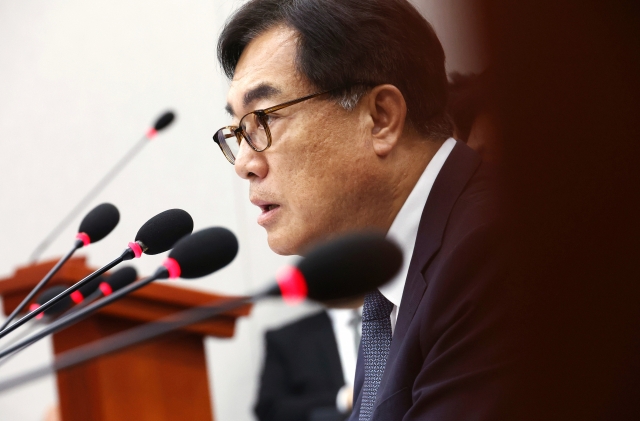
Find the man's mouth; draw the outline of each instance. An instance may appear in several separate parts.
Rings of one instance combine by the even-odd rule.
[[[259,200],[255,199],[250,201],[261,209],[261,214],[259,215],[257,220],[258,224],[266,228],[269,224],[270,225],[275,222],[280,212],[280,205],[275,203],[271,203],[267,201]]]
[[[270,211],[279,207],[279,205],[275,204],[268,204],[266,205],[260,205],[260,207],[263,213],[266,213]]]

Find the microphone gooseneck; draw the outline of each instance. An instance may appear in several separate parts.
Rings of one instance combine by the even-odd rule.
[[[180,209],[172,209],[160,213],[149,220],[139,230],[135,238],[144,238],[146,244],[139,240],[130,243],[120,256],[67,289],[37,309],[29,313],[10,326],[0,332],[0,339],[7,334],[45,310],[66,296],[71,294],[97,277],[124,261],[141,257],[143,253],[149,254],[149,249],[156,253],[160,253],[168,250],[181,238],[190,233],[193,226],[193,220],[188,213]]]
[[[157,133],[170,125],[173,121],[175,116],[171,111],[165,113],[157,119],[152,128],[136,143],[132,147],[98,182],[54,228],[34,250],[29,259],[31,263],[35,262],[47,248],[60,234],[77,216],[120,172],[140,151],[149,141],[155,137]]]
[[[400,268],[403,256],[397,246],[378,234],[365,233],[346,236],[325,244],[315,249],[299,262],[297,268],[299,275],[299,281],[305,282],[305,288],[317,298],[332,300],[348,299],[360,294],[364,294],[387,282]],[[191,324],[199,322],[247,304],[276,295],[285,297],[285,293],[278,285],[251,296],[227,301],[219,305],[212,305],[193,308],[170,316],[161,320],[134,328],[80,347],[58,356],[52,365],[43,366],[0,383],[0,392],[10,389],[56,371],[71,367],[97,357],[112,353],[154,338]],[[348,270],[351,264],[366,271],[347,281],[356,283],[356,287],[344,285],[347,275],[340,276],[340,281],[323,278],[321,276],[334,276],[338,270]],[[380,264],[368,261],[372,258],[383,260]],[[374,266],[370,269],[366,268],[367,263]],[[324,266],[336,265],[330,269]],[[320,285],[326,283],[330,286],[326,287]],[[374,279],[366,278],[371,275]]]
[[[72,299],[68,296],[67,296],[37,316],[36,319],[39,319],[44,316],[55,317],[63,313],[73,305]],[[65,290],[68,287],[64,285],[57,285],[51,287],[44,291],[40,295],[32,305],[31,310],[35,310],[48,301]]]
[[[236,252],[230,253],[226,250],[235,248],[237,252],[237,240],[231,232],[223,228],[212,228],[184,238],[176,244],[169,256],[153,275],[115,291],[106,297],[60,319],[35,335],[24,340],[15,345],[0,352],[0,358],[22,349],[34,343],[53,332],[63,329],[81,320],[97,310],[148,284],[154,280],[179,277],[181,272],[192,273],[196,269],[205,275],[213,272],[229,264],[235,258]],[[189,256],[189,251],[197,254],[195,258]],[[209,272],[204,273],[205,269]]]
[[[52,306],[95,278],[106,272],[122,262],[134,258],[134,253],[130,248],[126,248],[120,256],[110,262],[57,295],[53,298],[36,309],[31,311],[11,325],[0,331],[0,338],[4,337],[8,334],[24,324],[28,321],[36,317],[41,313],[45,311]]]
[[[65,316],[74,313],[85,307],[101,297],[106,296],[134,282],[138,277],[136,269],[130,266],[125,266],[112,273],[110,276],[101,276],[91,281],[87,286],[91,287],[90,293],[76,295],[76,299],[73,300],[77,305],[62,315]],[[71,296],[82,291],[82,287],[74,292]]]
[[[33,298],[49,281],[58,271],[72,256],[78,249],[101,240],[107,235],[117,226],[120,217],[119,212],[115,206],[109,203],[104,203],[97,206],[88,213],[82,220],[73,246],[70,251],[65,254],[47,274],[30,292],[5,320],[0,328],[1,333],[9,324],[26,306]]]
[[[94,302],[78,311],[69,314],[53,323],[33,336],[26,339],[10,347],[0,351],[0,358],[5,357],[34,343],[54,332],[61,330],[83,319],[92,313],[129,293],[138,289],[158,279],[165,279],[169,277],[166,269],[161,268],[153,275],[119,290],[101,300]]]

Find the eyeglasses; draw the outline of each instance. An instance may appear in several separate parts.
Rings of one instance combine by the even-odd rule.
[[[234,165],[243,138],[247,143],[255,152],[262,152],[271,146],[272,138],[268,123],[268,116],[269,114],[299,103],[328,93],[336,89],[332,89],[312,94],[264,109],[253,111],[243,116],[240,121],[238,126],[227,126],[220,129],[214,134],[213,139],[218,145],[229,162]]]

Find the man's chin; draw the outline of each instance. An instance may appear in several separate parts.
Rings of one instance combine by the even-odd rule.
[[[310,245],[316,244],[315,237],[312,232],[306,231],[287,230],[285,227],[280,226],[278,227],[270,227],[267,231],[267,239],[270,249],[277,254],[286,256],[293,255],[304,256]]]
[[[291,255],[298,255],[296,244],[293,240],[293,236],[282,233],[277,230],[267,230],[267,238],[268,244],[271,250],[277,254],[286,256]]]
[[[316,233],[307,231],[300,233],[282,230],[271,229],[267,231],[267,239],[270,249],[277,254],[286,256],[291,255],[305,256],[308,252],[320,243],[326,241],[334,236],[330,234],[324,235],[319,235]]]

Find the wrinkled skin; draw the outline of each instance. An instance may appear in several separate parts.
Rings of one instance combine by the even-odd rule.
[[[400,92],[393,85],[381,85],[360,100],[355,109],[347,111],[325,95],[284,109],[272,115],[269,124],[273,138],[272,146],[264,152],[255,152],[243,140],[235,165],[236,174],[250,182],[250,201],[263,210],[257,222],[266,229],[270,248],[280,254],[301,254],[314,243],[345,232],[362,229],[387,230],[421,173],[439,146],[423,139],[414,139],[405,128],[406,106]],[[227,108],[231,113],[235,125],[246,112],[265,108],[317,92],[295,68],[296,38],[292,29],[280,26],[268,30],[254,39],[245,49],[237,65],[227,99]],[[251,91],[261,93],[247,98]],[[256,90],[261,85],[270,87]]]

